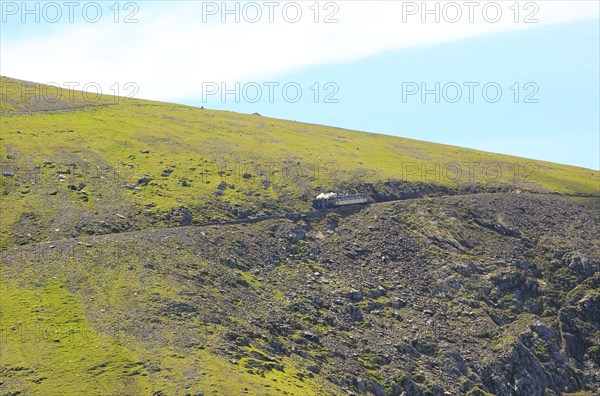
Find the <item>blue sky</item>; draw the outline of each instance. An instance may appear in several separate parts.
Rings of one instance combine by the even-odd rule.
[[[235,15],[224,16],[219,2],[134,2],[134,6],[120,1],[118,17],[111,2],[102,3],[102,16],[92,23],[94,6],[87,18],[76,8],[71,23],[63,6],[60,21],[49,23],[54,13],[43,15],[44,2],[29,7],[40,15],[37,23],[32,13],[24,20],[20,2],[1,2],[0,74],[44,83],[97,82],[107,94],[116,83],[134,82],[139,88],[135,96],[302,121],[413,138],[598,169],[600,165],[600,63],[598,2],[582,1],[518,2],[518,17],[510,2],[480,2],[482,8],[488,3],[500,4],[502,17],[493,23],[475,11],[473,23],[464,16],[457,22],[449,23],[452,14],[426,15],[422,21],[422,10],[416,10],[421,2],[319,2],[317,16],[311,2],[298,3],[303,14],[296,24],[274,11],[274,22],[265,20],[266,9],[262,2],[253,3],[264,13],[261,21],[249,23],[242,11],[249,2],[229,2]],[[434,93],[421,97],[422,88],[435,91],[439,83],[439,104]],[[269,102],[269,82],[273,88],[273,100]],[[222,99],[223,87],[233,91]],[[292,104],[297,88],[303,92]],[[135,23],[123,23],[128,14]],[[323,23],[328,14],[335,23]],[[536,23],[522,23],[529,16]],[[438,2],[441,10],[450,2]],[[80,2],[81,9],[90,2]],[[287,87],[287,98],[281,89]]]
[[[302,106],[287,102],[282,94],[271,104],[268,100],[267,87],[263,87],[263,100],[253,104],[228,94],[223,102],[220,94],[200,97],[193,104],[248,113],[254,112],[279,118],[292,119],[407,137],[593,168],[599,169],[600,130],[598,21],[580,21],[518,32],[502,33],[448,43],[397,50],[352,62],[323,66],[279,76],[274,80],[283,82],[297,82],[303,90]],[[314,90],[309,90],[314,82],[329,82],[338,84],[337,103],[314,103]],[[402,97],[403,84],[426,82],[426,89],[435,90],[436,82],[440,84],[440,101],[436,103],[434,94],[427,95],[424,102],[419,94]],[[495,88],[491,87],[487,97],[483,96],[483,85],[494,82],[503,89],[501,99],[495,102]],[[461,86],[462,97],[455,104],[457,92],[452,83]],[[469,86],[464,83],[479,83],[473,86],[473,104],[469,98]],[[448,100],[444,100],[443,90],[446,85]],[[289,101],[296,94],[291,87]],[[248,97],[254,96],[248,85]],[[321,88],[323,94],[334,91]],[[515,104],[515,91],[520,94]]]

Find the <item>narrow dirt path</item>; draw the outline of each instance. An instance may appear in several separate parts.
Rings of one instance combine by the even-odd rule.
[[[92,235],[39,242],[0,249],[0,253],[4,253],[25,248],[33,248],[40,246],[51,244],[64,243],[71,241],[85,242],[100,237],[109,237],[113,235],[133,235],[146,232],[158,232],[163,231],[167,232],[187,228],[200,228],[214,226],[220,226],[242,224],[253,224],[269,220],[278,219],[283,219],[296,220],[308,218],[323,217],[329,213],[355,213],[363,209],[374,205],[378,205],[396,202],[408,202],[427,199],[461,196],[474,196],[492,194],[514,194],[509,192],[480,192],[478,193],[448,194],[444,195],[417,197],[419,198],[398,199],[379,202],[375,202],[364,205],[354,205],[323,210],[317,210],[305,212],[299,212],[259,216],[240,219],[236,219],[208,222],[182,226],[159,228],[150,228],[138,230]],[[550,193],[535,193],[527,192],[526,194],[545,196],[567,197],[590,198],[600,198],[600,196]]]

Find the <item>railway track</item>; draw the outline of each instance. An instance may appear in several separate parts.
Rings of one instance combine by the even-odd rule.
[[[144,232],[154,232],[163,231],[167,232],[187,227],[192,228],[201,228],[215,226],[219,226],[243,224],[253,224],[268,220],[283,219],[297,221],[302,219],[323,217],[329,213],[354,213],[371,206],[395,202],[408,202],[418,200],[457,196],[473,196],[487,194],[510,194],[505,192],[481,192],[477,193],[449,194],[445,195],[427,196],[415,198],[399,199],[338,207],[327,209],[321,209],[305,212],[299,212],[257,216],[237,219],[213,221],[182,226],[159,228],[152,228],[128,231],[94,235],[88,235],[80,237],[68,238],[39,242],[21,245],[14,247],[4,248],[0,248],[0,258],[6,254],[19,249],[34,249],[38,247],[68,243],[70,241],[76,241],[79,243],[83,243],[103,237],[107,238],[114,235],[133,235]],[[589,198],[600,198],[600,196],[588,195],[545,193],[527,193],[532,195],[566,197]]]

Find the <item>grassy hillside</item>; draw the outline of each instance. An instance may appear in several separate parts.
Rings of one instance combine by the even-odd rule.
[[[158,102],[102,96],[97,98],[2,77],[0,109],[0,254],[0,394],[65,395],[390,395],[499,394],[551,394],[598,391],[600,326],[594,313],[600,309],[598,206],[600,175],[597,171],[376,134]],[[368,192],[376,201],[429,196],[424,198],[298,217],[232,225],[192,226],[210,221],[310,211],[314,194],[327,191]]]
[[[598,194],[600,176],[597,171],[400,138],[267,118],[149,101],[88,95],[54,88],[32,88],[22,81],[2,78],[2,110],[0,152],[3,175],[0,179],[4,217],[0,231],[0,246],[88,234],[171,225],[189,212],[194,222],[254,215],[308,210],[313,194],[326,190],[360,190],[364,184],[393,181],[444,186],[455,191],[469,187],[514,189],[576,194]]]

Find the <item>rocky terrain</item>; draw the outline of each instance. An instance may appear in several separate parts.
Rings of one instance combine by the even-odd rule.
[[[593,170],[402,138],[173,104],[102,96],[91,100],[85,95],[0,76],[0,395],[179,395],[384,395],[403,396],[492,395],[506,396],[595,395],[600,393],[600,172]],[[311,204],[318,192],[367,193],[372,203],[319,212]]]
[[[519,193],[485,193],[472,195],[411,199],[327,212],[310,217],[265,220],[256,223],[175,228],[72,239],[10,250],[5,256],[4,281],[30,288],[56,278],[82,305],[83,312],[96,332],[117,340],[135,355],[135,363],[111,379],[124,384],[137,376],[147,379],[152,394],[222,394],[229,370],[260,381],[241,381],[231,394],[478,395],[524,395],[595,394],[600,391],[600,259],[598,198],[572,198]],[[11,364],[2,366],[3,391],[30,393],[35,374]],[[205,352],[225,363],[213,373],[206,364]],[[169,361],[175,355],[181,362]]]

